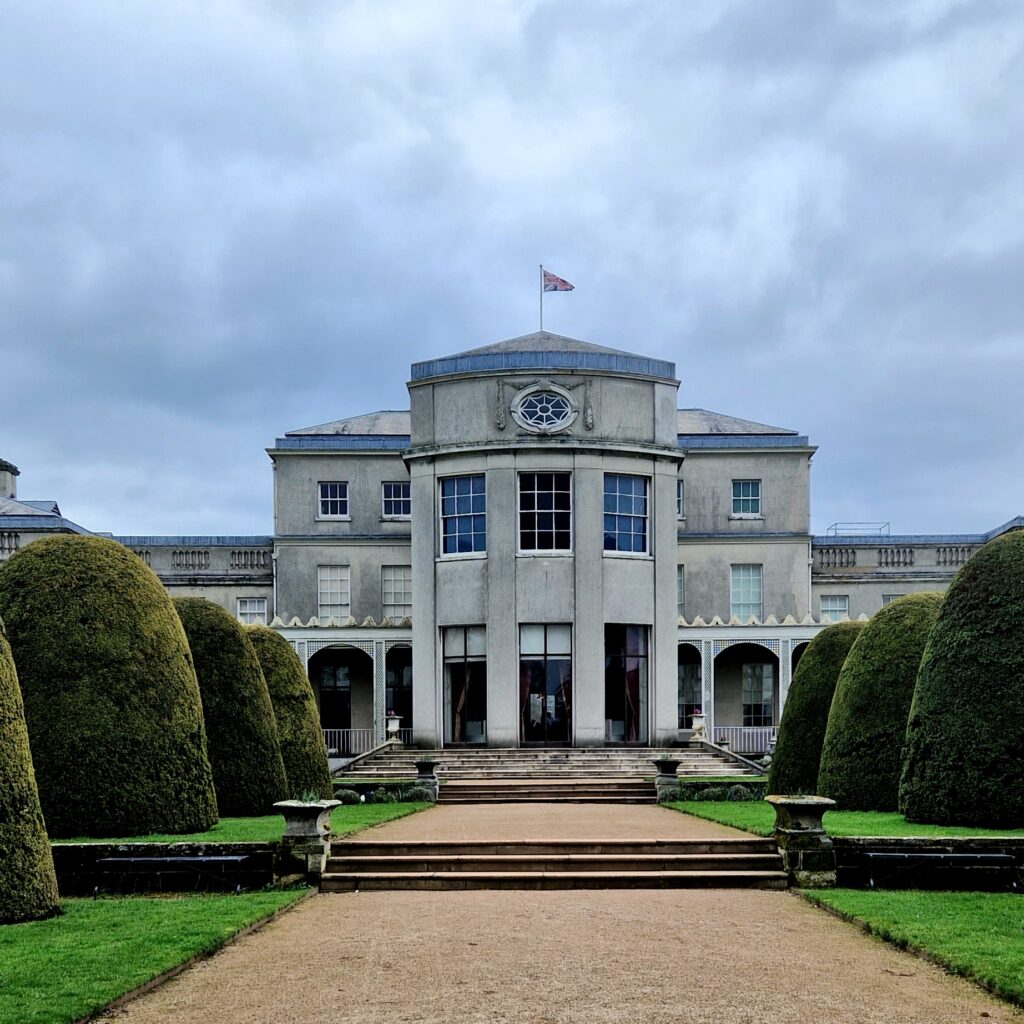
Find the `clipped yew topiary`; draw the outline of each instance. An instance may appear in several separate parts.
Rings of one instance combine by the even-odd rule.
[[[811,641],[798,664],[786,700],[768,778],[768,794],[816,794],[821,755],[830,708],[841,668],[864,623],[853,621],[845,621],[828,626]]]
[[[897,810],[902,750],[917,671],[928,638],[942,603],[941,593],[919,593],[902,597],[888,604],[871,618],[855,641],[840,672],[829,715],[823,747],[817,789],[819,794],[836,800],[841,810]]]
[[[198,688],[185,636],[168,596],[154,573],[131,551],[110,539],[62,534],[28,544],[0,567],[0,609],[18,670],[41,805],[51,838],[87,835],[97,837],[206,831],[218,820]]]
[[[264,625],[252,625],[245,629],[256,652],[269,692],[275,715],[290,797],[295,800],[314,793],[321,799],[330,799],[333,794],[325,744],[315,699],[310,682],[300,660],[286,639],[274,630]]]
[[[60,908],[53,859],[40,805],[29,745],[22,698],[10,648],[5,637],[3,621],[0,619],[0,923],[10,923],[44,918],[58,913]]]
[[[985,545],[956,573],[921,662],[907,729],[899,808],[909,821],[1000,828],[1024,828],[1024,583],[1024,530],[999,537]]]
[[[178,598],[173,602],[188,636],[200,689],[206,725],[208,750],[220,813],[225,816],[256,816],[274,813],[273,803],[287,798],[287,784],[273,708],[257,656],[243,626],[224,608],[204,598]]]

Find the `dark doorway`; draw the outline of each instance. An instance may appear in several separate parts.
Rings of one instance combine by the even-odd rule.
[[[605,699],[606,741],[610,743],[644,744],[648,742],[648,639],[649,627],[644,625],[605,624]]]
[[[527,745],[568,745],[571,736],[572,679],[571,629],[570,625],[522,625],[520,629],[520,675],[521,741]]]

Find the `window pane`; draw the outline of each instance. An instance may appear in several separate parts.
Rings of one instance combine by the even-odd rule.
[[[549,655],[567,655],[571,653],[571,625],[549,625],[547,629],[547,649]]]
[[[383,482],[382,487],[382,515],[387,518],[406,518],[411,516],[411,483],[407,481],[398,481],[396,482]]]
[[[330,618],[346,619],[350,614],[350,570],[348,566],[318,566],[318,617],[322,620]]]
[[[647,478],[633,475],[605,474],[604,550],[643,553],[647,551]]]
[[[760,480],[734,480],[732,486],[732,511],[734,515],[747,514],[760,514]]]
[[[483,657],[486,653],[486,628],[483,626],[474,626],[466,628],[466,655],[470,657]]]
[[[334,481],[336,482],[322,482],[318,483],[319,497],[319,515],[323,517],[348,516],[348,486],[347,482]]]
[[[444,657],[452,657],[460,657],[464,655],[465,651],[465,630],[461,627],[448,627],[443,630]]]
[[[521,625],[520,630],[521,634],[520,651],[522,655],[544,655],[544,625]]]
[[[849,600],[848,595],[823,595],[820,599],[820,617],[822,621],[837,622],[844,618],[848,618],[849,612]]]
[[[763,618],[762,585],[762,567],[758,565],[732,565],[731,570],[731,608],[730,615],[745,623],[752,617]]]
[[[482,552],[486,550],[486,512],[485,479],[483,474],[469,476],[441,479],[441,528],[442,554]]]

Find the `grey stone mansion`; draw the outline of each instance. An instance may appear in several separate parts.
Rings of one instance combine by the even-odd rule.
[[[869,616],[897,595],[945,588],[955,572],[985,540],[1024,525],[1020,516],[984,534],[928,536],[834,530],[824,537],[810,534],[809,470],[815,447],[800,432],[679,405],[675,364],[546,333],[537,333],[411,366],[408,410],[376,412],[286,432],[267,450],[274,476],[273,536],[121,536],[175,596],[196,595],[221,603],[245,622],[268,622],[290,641],[310,673],[329,747],[356,754],[384,739],[386,714],[400,717],[402,738],[420,745],[663,745],[688,736],[694,714],[704,713],[712,737],[751,754],[764,750],[778,723],[795,664],[808,641],[829,621]],[[56,502],[17,498],[15,466],[0,460],[0,559],[50,532],[90,532],[64,518]]]

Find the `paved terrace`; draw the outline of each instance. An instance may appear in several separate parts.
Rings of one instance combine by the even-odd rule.
[[[956,1024],[977,1020],[1024,1023],[1024,1014],[993,1000],[970,983],[945,975],[940,969],[892,949],[786,893],[751,890],[644,890],[573,892],[372,892],[318,896],[112,1016],[124,1024],[264,1024],[268,1021],[336,1024],[533,1022],[537,1024],[619,1024],[683,1022],[761,1024],[819,1021],[834,1024]],[[656,807],[533,804],[441,807],[373,830],[369,836],[396,839],[718,837],[736,832]]]

